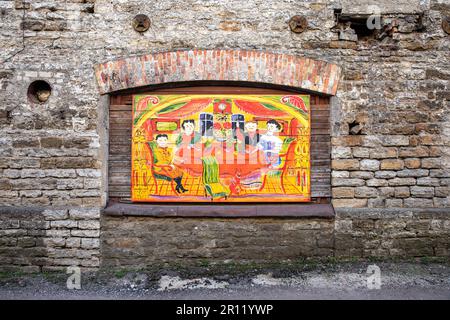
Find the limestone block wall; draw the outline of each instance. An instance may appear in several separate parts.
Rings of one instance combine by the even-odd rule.
[[[334,221],[330,219],[272,219],[268,218],[222,219],[194,219],[190,218],[168,219],[141,217],[124,217],[102,216],[102,265],[106,268],[124,266],[136,268],[143,268],[154,265],[175,264],[197,265],[201,263],[258,262],[293,260],[303,257],[327,257],[333,255],[334,245]]]
[[[417,208],[449,212],[450,154],[449,82],[450,78],[450,37],[442,23],[450,14],[450,4],[439,0],[417,1],[372,1],[340,0],[326,1],[224,0],[214,1],[192,0],[183,1],[93,0],[2,0],[0,6],[0,198],[2,228],[1,256],[5,264],[37,266],[65,266],[64,259],[72,259],[71,264],[94,266],[101,257],[95,248],[83,248],[83,239],[99,239],[102,223],[91,224],[92,229],[84,229],[85,224],[69,215],[72,209],[97,212],[106,205],[108,193],[106,179],[107,96],[101,96],[95,80],[94,66],[107,61],[163,51],[202,49],[235,49],[268,51],[325,61],[342,67],[342,73],[336,95],[332,99],[332,155],[332,182],[333,206],[351,212],[352,207],[368,213],[375,209],[398,209],[397,213]],[[374,13],[369,4],[378,5],[381,18],[381,31],[365,33],[350,19]],[[34,103],[27,95],[29,84],[35,80],[44,80],[52,87],[52,93],[46,104]],[[42,248],[42,260],[11,260],[10,246],[24,249],[24,258],[28,249],[26,242]],[[67,209],[67,219],[48,220],[41,214],[16,219],[12,216],[36,208],[44,210]],[[148,14],[151,21],[151,28],[142,34],[133,30],[131,20],[138,13]],[[293,15],[305,15],[309,25],[303,33],[292,33],[287,23]],[[41,237],[25,228],[28,218],[40,225],[29,230],[46,230]],[[61,239],[58,245],[46,244],[41,238]],[[80,239],[80,246],[72,249],[72,237]],[[437,245],[435,254],[446,252]],[[447,229],[439,229],[442,236],[448,235]],[[29,236],[34,240],[20,240]]]
[[[13,208],[1,208],[0,213],[0,270],[13,270],[19,266],[24,270],[33,272],[54,270],[69,266],[80,266],[86,269],[94,269],[100,266],[100,242],[99,238],[100,232],[100,213],[98,209],[75,208],[67,209],[46,209],[34,207],[20,210]]]
[[[392,258],[433,256],[448,257],[450,252],[450,218],[447,209],[424,209],[420,208],[412,209],[381,209],[377,208],[365,209],[352,208],[350,209],[338,209],[335,222],[334,245],[334,253],[336,257],[394,257]]]

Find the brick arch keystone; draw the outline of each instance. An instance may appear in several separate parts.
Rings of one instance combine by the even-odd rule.
[[[95,74],[100,94],[104,94],[120,90],[170,82],[181,82],[207,80],[256,82],[288,86],[335,96],[342,69],[337,65],[326,62],[293,55],[258,51],[236,50],[218,50],[197,50],[162,52],[104,62],[95,66]]]

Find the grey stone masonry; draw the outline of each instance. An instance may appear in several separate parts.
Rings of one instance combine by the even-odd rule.
[[[144,264],[156,261],[209,258],[220,259],[283,259],[306,255],[448,255],[450,192],[450,36],[443,23],[450,15],[450,2],[445,0],[410,1],[364,0],[297,1],[287,0],[188,0],[184,1],[100,0],[0,0],[0,267],[21,266],[32,270],[77,265],[87,268],[97,268],[103,259],[105,265]],[[330,162],[332,203],[335,209],[363,212],[392,212],[392,217],[338,216],[335,221],[242,219],[238,220],[171,219],[111,217],[100,220],[100,211],[108,202],[108,95],[101,95],[94,74],[95,66],[110,61],[159,52],[196,49],[251,50],[302,57],[339,66],[342,72],[336,94],[330,98],[331,152],[317,161]],[[29,92],[30,84],[37,80],[46,81],[51,88],[51,95],[46,103],[38,103]],[[365,30],[343,20],[358,21],[374,13],[374,5],[378,8],[380,29]],[[135,32],[131,22],[136,14],[147,14],[152,24],[146,33]],[[309,25],[303,33],[293,33],[289,27],[289,21],[293,15],[304,15]],[[326,79],[307,74],[308,85],[324,85]],[[418,213],[402,214],[417,209],[429,213],[426,219]],[[192,74],[204,74],[206,66],[200,65]],[[123,80],[133,72],[124,70]],[[170,74],[171,79],[177,80],[177,74]],[[172,72],[166,68],[161,74]]]
[[[19,209],[8,207],[0,207],[0,269],[6,270],[20,267],[25,270],[32,271],[43,271],[63,268],[67,266],[80,266],[86,269],[95,269],[99,267],[100,261],[99,220],[101,212],[97,209],[82,209],[78,208],[52,209],[39,208]]]

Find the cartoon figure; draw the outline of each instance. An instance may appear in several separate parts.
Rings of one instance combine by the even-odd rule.
[[[168,136],[165,134],[159,134],[155,137],[156,145],[153,149],[154,161],[154,173],[158,174],[174,180],[177,184],[175,190],[179,193],[183,193],[189,191],[183,187],[181,182],[182,180],[183,171],[177,166],[173,163],[173,159],[172,150],[168,146]]]
[[[195,131],[195,120],[184,120],[181,126],[183,130],[182,134],[179,135],[176,141],[176,153],[177,157],[182,158],[178,161],[183,162],[189,162],[193,160],[193,150],[201,150],[198,144],[201,140],[201,134]]]
[[[245,127],[244,140],[245,150],[247,153],[251,153],[254,151],[258,144],[260,140],[260,135],[258,131],[257,133],[257,122],[255,121],[249,121],[245,123]]]
[[[272,119],[272,120],[267,121],[267,130],[265,134],[260,137],[260,140],[257,145],[257,148],[263,152],[266,163],[270,165],[269,167],[272,168],[279,166],[281,162],[279,155],[282,145],[282,140],[278,137],[275,134],[281,130],[281,125],[277,121]]]

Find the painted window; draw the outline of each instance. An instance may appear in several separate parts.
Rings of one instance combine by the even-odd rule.
[[[240,114],[233,114],[231,118],[232,124],[232,128],[235,135],[236,135],[236,131],[239,131],[236,129],[238,129],[243,132],[244,131],[245,121],[244,115]]]
[[[200,123],[200,131],[202,136],[212,136],[213,120],[213,115],[209,113],[201,113],[199,117]]]
[[[138,202],[168,202],[172,201],[201,202],[295,202],[310,201],[310,118],[309,95],[267,96],[243,95],[215,95],[137,95],[133,97],[132,162],[132,200]],[[147,121],[156,121],[156,131],[152,131]]]

